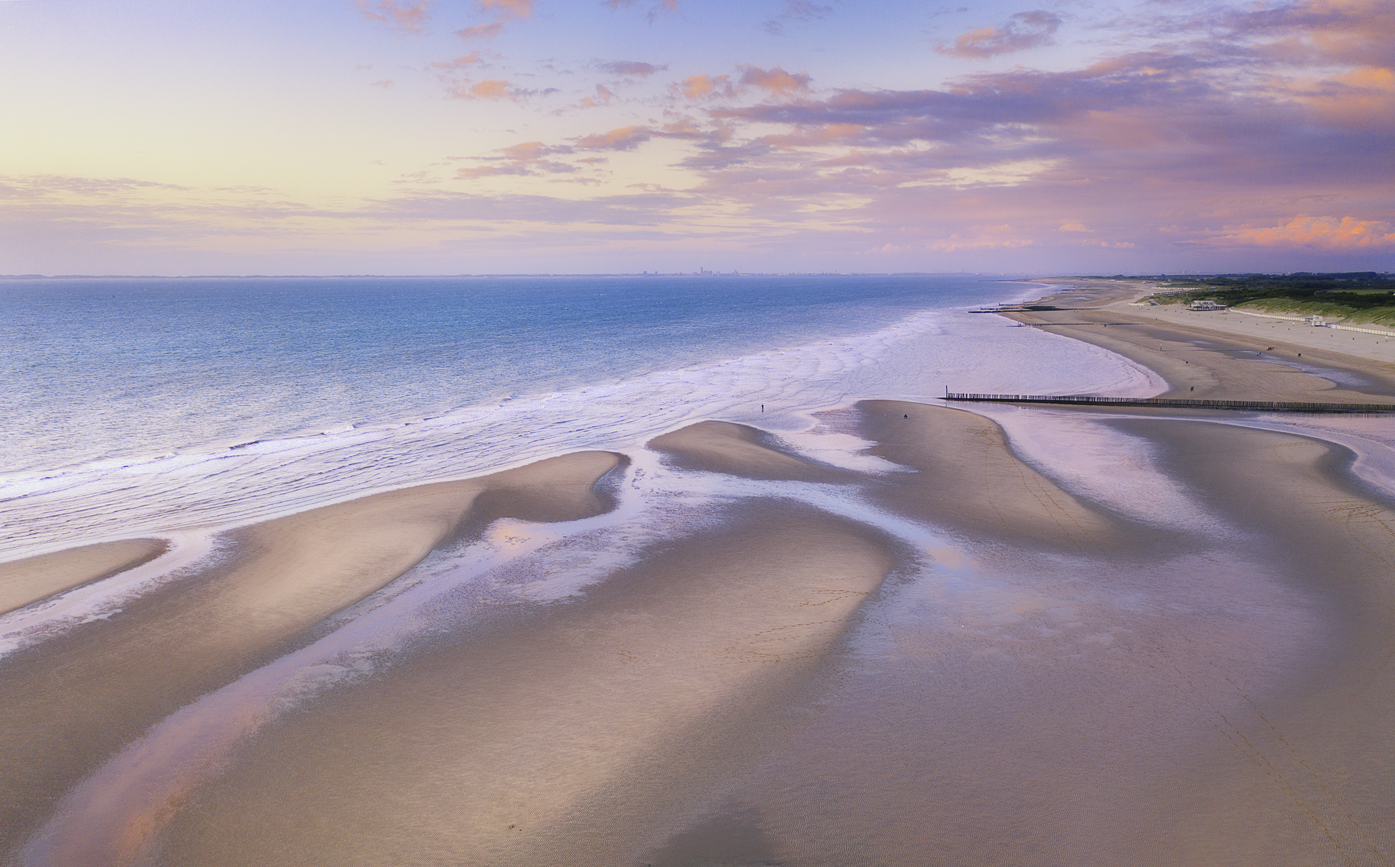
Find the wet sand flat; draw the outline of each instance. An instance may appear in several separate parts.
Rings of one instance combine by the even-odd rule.
[[[480,479],[382,494],[247,527],[234,534],[224,561],[174,577],[164,587],[129,602],[120,610],[0,660],[0,839],[13,847],[52,810],[61,794],[117,749],[184,704],[290,649],[324,618],[390,582],[435,547],[483,518],[515,506],[526,515],[538,512],[574,518],[606,510],[608,502],[593,489],[596,481],[619,464],[621,458],[609,453],[581,453]]]
[[[820,718],[730,798],[715,815],[745,816],[777,863],[808,864],[1373,864],[1388,864],[1395,838],[1386,793],[1394,773],[1395,731],[1387,724],[1395,689],[1391,665],[1395,513],[1346,476],[1344,449],[1301,437],[1186,420],[1132,419],[1110,422],[1153,444],[1165,466],[1211,509],[1217,525],[1188,538],[1133,530],[1125,543],[1054,556],[1035,546],[994,539],[962,549],[968,563],[943,563],[943,580],[901,611],[887,637],[886,660],[846,687]],[[900,509],[937,509],[936,503],[907,501]]]
[[[896,650],[865,668],[836,653],[842,679],[820,664],[891,560],[883,541],[816,513],[756,502],[725,518],[730,530],[703,534],[654,552],[577,603],[425,654],[379,680],[342,692],[275,727],[168,829],[169,863],[263,863],[278,851],[330,853],[341,863],[429,863],[440,854],[475,863],[703,863],[724,853],[735,863],[841,864],[940,863],[1171,863],[1156,853],[1187,853],[1181,863],[1347,863],[1380,863],[1392,842],[1381,815],[1392,738],[1381,720],[1390,702],[1388,573],[1391,515],[1344,481],[1340,450],[1305,438],[1178,420],[1115,422],[1155,443],[1163,461],[1213,508],[1233,535],[1179,545],[1174,532],[1137,529],[1076,498],[1016,461],[991,423],[959,412],[899,402],[863,404],[864,434],[883,432],[882,453],[914,462],[940,493],[885,501],[893,509],[958,524],[969,582],[947,623],[925,612],[891,629]],[[830,688],[837,697],[792,725],[787,706]],[[758,675],[745,670],[770,650],[769,635],[794,652]],[[810,596],[807,581],[827,574],[853,583],[821,586],[832,598]],[[273,829],[264,850],[246,847],[252,829]],[[1329,532],[1333,508],[1361,517]],[[724,672],[731,650],[758,654]],[[809,607],[822,612],[814,632],[803,617]],[[988,592],[993,574],[1019,576]],[[947,580],[957,565],[938,551]],[[959,455],[943,467],[925,456]],[[919,432],[904,430],[915,411]]]
[[[664,547],[573,603],[561,605],[405,661],[383,677],[315,703],[275,727],[170,828],[165,839],[171,864],[422,864],[437,863],[578,864],[630,863],[672,820],[759,754],[758,745],[782,722],[782,705],[794,698],[894,562],[875,533],[845,521],[776,503],[755,503],[730,516],[734,529],[702,534]]]
[[[704,494],[660,501],[664,531],[591,586],[547,603],[510,602],[482,620],[464,616],[465,598],[447,594],[422,605],[417,636],[375,656],[357,675],[297,699],[203,765],[160,750],[161,719],[197,729],[207,695],[329,634],[329,617],[382,588],[433,551],[472,549],[494,520],[565,521],[606,513],[618,500],[596,484],[624,462],[614,453],[582,453],[475,480],[394,492],[238,530],[226,562],[179,576],[112,615],[0,660],[3,864],[561,864],[732,865],[1047,864],[1388,865],[1395,852],[1389,793],[1395,778],[1395,512],[1389,497],[1355,480],[1349,450],[1313,438],[1156,413],[1057,410],[1033,416],[1042,425],[1091,426],[1125,439],[1173,484],[1191,515],[1124,513],[1060,476],[1050,455],[1028,462],[999,424],[970,412],[904,401],[868,400],[818,416],[817,430],[863,440],[885,469],[857,472],[808,460],[773,434],[729,422],[705,421],[653,439],[636,470]],[[1215,398],[1373,400],[1394,381],[1380,361],[1324,355],[1315,361],[1366,378],[1339,383],[1274,357],[1249,356],[1234,336],[1151,322],[1115,325],[1118,285],[1061,295],[1084,308],[1030,322],[1123,352],[1164,374],[1174,392]],[[545,547],[519,567],[542,584],[576,562]],[[636,531],[615,517],[613,544]]]
[[[1162,462],[1173,475],[1191,485],[1213,507],[1230,516],[1274,557],[1276,578],[1310,597],[1311,610],[1323,612],[1327,637],[1306,676],[1295,676],[1269,699],[1246,695],[1241,714],[1223,724],[1228,744],[1211,760],[1195,760],[1181,781],[1173,812],[1159,818],[1186,863],[1233,864],[1274,863],[1386,864],[1395,848],[1395,817],[1387,794],[1395,773],[1395,666],[1395,508],[1352,480],[1346,469],[1350,456],[1346,449],[1316,440],[1198,422],[1148,422],[1116,421],[1121,428],[1150,435],[1159,445]]]
[[[1141,527],[1069,493],[1017,459],[994,423],[954,410],[887,401],[858,405],[861,433],[914,471],[856,485],[891,510],[950,525],[948,548],[932,550],[931,594],[901,611],[868,601],[905,550],[867,527],[782,501],[745,501],[704,530],[656,548],[576,601],[543,607],[413,650],[377,677],[327,693],[272,724],[137,840],[171,864],[317,863],[690,864],[715,862],[807,864],[974,863],[1171,863],[1156,853],[1186,852],[1184,863],[1340,863],[1358,845],[1372,864],[1389,853],[1381,793],[1392,769],[1364,757],[1388,754],[1390,594],[1380,562],[1392,556],[1391,513],[1346,481],[1342,450],[1310,439],[1180,419],[1110,421],[1156,444],[1161,460],[1220,516],[1222,531],[1183,544],[1175,531]],[[694,448],[740,456],[751,442],[750,430],[703,428]],[[859,647],[848,629],[869,615],[885,621],[886,647]],[[71,849],[113,863],[140,863],[135,849]],[[1328,534],[1334,508],[1355,517]],[[671,454],[686,447],[681,436],[662,443]]]
[[[967,412],[899,401],[862,401],[855,405],[859,418],[855,431],[876,444],[868,451],[917,472],[886,477],[874,496],[901,512],[979,539],[998,539],[1056,550],[1091,550],[1117,544],[1123,526],[1102,510],[1069,493],[1010,453],[1003,429],[991,420]]]
[[[133,539],[85,546],[0,564],[0,615],[77,586],[104,579],[147,563],[167,551],[167,545],[159,539]]]

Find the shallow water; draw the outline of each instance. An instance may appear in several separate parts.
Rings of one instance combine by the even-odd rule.
[[[0,369],[15,385],[0,397],[8,431],[0,464],[0,558],[10,559],[87,542],[200,527],[232,526],[405,485],[477,475],[568,451],[627,448],[691,421],[716,417],[796,432],[808,425],[808,412],[865,397],[927,398],[953,389],[1149,393],[1160,386],[1137,366],[1101,350],[987,316],[955,313],[975,304],[1043,291],[1043,287],[961,277],[647,282],[624,279],[487,283],[432,281],[378,284],[349,281],[230,281],[114,286],[88,318],[83,304],[103,285],[41,285],[27,296],[14,285],[0,286],[0,299],[16,319],[0,337]],[[483,323],[470,340],[457,342],[458,319],[468,313]],[[616,306],[637,316],[632,328]]]
[[[909,307],[896,296],[856,321],[835,298],[788,332],[789,345],[709,345],[680,317],[665,324],[707,357],[623,355],[607,381],[528,380],[543,392],[453,409],[409,425],[386,397],[381,420],[325,435],[278,434],[239,449],[199,440],[158,461],[114,456],[5,477],[0,515],[16,519],[10,551],[36,551],[74,539],[182,530],[183,567],[220,556],[212,528],[411,482],[468,475],[579,447],[617,448],[629,456],[612,513],[557,525],[502,519],[465,544],[436,552],[389,586],[321,623],[300,646],[178,709],[91,771],[40,824],[24,829],[20,864],[230,864],[256,860],[254,838],[283,863],[321,863],[327,850],[376,863],[436,863],[449,851],[496,863],[575,864],[582,844],[592,863],[980,864],[1144,864],[1159,851],[1213,852],[1225,829],[1197,810],[1197,795],[1248,798],[1243,816],[1291,842],[1297,863],[1381,863],[1392,835],[1351,818],[1386,778],[1336,778],[1286,708],[1344,649],[1342,612],[1292,567],[1293,553],[1167,465],[1168,440],[1144,427],[1052,408],[989,407],[1018,456],[1049,479],[1168,546],[1085,557],[973,540],[874,506],[857,485],[754,481],[672,468],[639,444],[652,435],[708,416],[760,425],[809,458],[877,478],[902,473],[841,424],[849,399],[876,397],[930,398],[944,390],[1154,392],[1157,378],[1104,351],[990,317]],[[814,549],[822,534],[860,533],[894,554],[885,583],[809,587],[779,579],[780,555],[748,570],[720,560],[729,534],[781,519],[788,558]],[[119,611],[175,562],[169,555],[145,569],[0,619],[9,647],[40,651],[51,636]],[[1377,488],[1395,478],[1389,429],[1383,421],[1249,418],[1243,425],[1314,431],[1357,448],[1356,473]],[[794,604],[788,631],[712,637],[718,627]],[[1372,852],[1337,860],[1309,817],[1344,845],[1374,840]],[[497,822],[525,790],[539,796],[542,813]],[[718,579],[663,559],[678,549],[709,560]]]
[[[110,863],[243,863],[242,855],[218,847],[279,815],[290,820],[272,835],[289,852],[305,846],[294,815],[307,804],[324,821],[341,824],[345,847],[360,833],[367,794],[306,788],[307,780],[339,778],[324,753],[371,756],[373,798],[408,798],[417,832],[376,825],[363,850],[402,863],[426,863],[462,841],[443,830],[472,816],[480,805],[420,789],[428,767],[469,739],[476,749],[507,734],[459,727],[482,712],[490,688],[507,707],[532,680],[576,702],[615,702],[588,662],[566,686],[549,679],[546,653],[512,657],[486,645],[469,659],[494,660],[488,670],[419,667],[439,647],[468,647],[515,611],[589,609],[588,588],[694,534],[722,532],[743,504],[801,503],[887,533],[904,553],[889,582],[865,604],[827,664],[799,670],[755,704],[730,694],[722,704],[743,709],[727,748],[674,744],[605,772],[611,782],[583,796],[536,847],[476,855],[539,864],[572,863],[567,835],[583,828],[608,863],[701,863],[672,859],[730,854],[792,864],[888,864],[936,860],[961,863],[1118,863],[1172,833],[1148,817],[1184,805],[1192,766],[1238,738],[1260,743],[1264,724],[1254,715],[1323,654],[1332,625],[1308,594],[1277,578],[1276,557],[1174,483],[1153,498],[1135,496],[1159,477],[1156,450],[1093,419],[1050,411],[1035,413],[1025,454],[1068,481],[1082,472],[1069,461],[1051,461],[1055,443],[1084,442],[1079,461],[1119,449],[1127,470],[1091,479],[1078,493],[1129,505],[1128,516],[1192,540],[1163,560],[1069,556],[963,542],[926,525],[871,508],[851,486],[748,480],[670,469],[649,452],[634,451],[614,513],[557,526],[500,521],[482,540],[433,555],[390,587],[342,614],[320,641],[247,675],[169,717],[71,792],[52,821],[25,849],[24,864],[47,865],[80,851]],[[853,464],[864,443],[834,427],[816,425],[789,440],[834,463]],[[651,778],[670,780],[681,801],[655,814],[620,793]],[[549,737],[496,745],[527,767],[558,746]],[[684,682],[686,657],[645,672],[634,688]],[[617,612],[589,625],[587,644],[628,628]],[[699,609],[680,606],[670,638],[681,642]],[[401,665],[417,685],[384,701]],[[376,741],[386,732],[404,733],[389,751]],[[200,791],[197,809],[173,812]],[[539,713],[566,712],[542,699]],[[274,792],[298,792],[283,804]]]

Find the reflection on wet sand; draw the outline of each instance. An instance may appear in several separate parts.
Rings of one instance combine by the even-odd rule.
[[[394,667],[390,676],[332,694],[273,725],[227,774],[173,824],[164,843],[172,863],[286,863],[284,852],[315,853],[298,863],[617,863],[634,854],[639,845],[753,759],[805,682],[892,565],[879,535],[858,526],[779,503],[752,503],[729,516],[739,528],[675,542],[587,593],[584,599],[506,621],[466,639],[433,647]]]
[[[0,818],[3,838],[10,847],[37,829],[65,792],[119,749],[185,704],[298,646],[325,618],[393,580],[442,541],[469,530],[483,508],[475,502],[486,493],[515,486],[535,497],[551,485],[548,508],[579,517],[608,509],[608,500],[593,489],[598,479],[621,463],[618,456],[606,453],[582,453],[471,481],[427,486],[406,494],[395,491],[255,525],[236,533],[236,555],[183,570],[147,594],[0,660]]]
[[[594,452],[470,482],[410,490],[244,530],[240,557],[174,579],[101,621],[46,638],[0,661],[5,864],[789,864],[1389,864],[1395,848],[1388,793],[1395,776],[1395,513],[1386,497],[1353,479],[1348,449],[1301,436],[1185,418],[1034,410],[1003,427],[979,415],[911,403],[869,400],[831,413],[797,441],[864,445],[866,463],[810,461],[792,444],[739,424],[703,423],[657,438],[631,462]],[[633,557],[570,595],[480,609],[466,589],[395,597],[417,628],[388,639],[365,602],[432,551],[467,553],[527,528],[498,520],[553,521],[560,541],[587,515],[590,544],[632,547]],[[382,658],[281,705],[254,704],[255,682],[342,644]],[[530,555],[500,567],[526,586],[565,581],[570,549],[540,533]],[[661,534],[639,534],[635,505],[666,491]],[[1091,477],[1052,448],[1087,443],[1090,463],[1127,455]],[[1010,432],[1034,424],[1017,449]]]

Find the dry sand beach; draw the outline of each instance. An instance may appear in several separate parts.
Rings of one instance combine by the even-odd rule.
[[[0,660],[0,863],[17,865],[568,864],[736,865],[1053,864],[1389,865],[1395,856],[1395,502],[1353,474],[1349,449],[1309,436],[1223,423],[1238,417],[1167,410],[1021,409],[1001,423],[968,409],[871,398],[819,414],[815,434],[863,443],[862,463],[837,467],[753,427],[709,420],[662,435],[630,455],[583,452],[480,478],[377,495],[227,532],[208,557],[162,572],[162,540],[119,541],[0,566],[0,605],[15,610],[66,589],[141,573],[153,576],[109,617],[60,628]],[[285,704],[267,699],[269,678],[343,634],[395,609],[376,595],[437,553],[510,540],[620,513],[631,473],[684,474],[725,495],[699,509],[678,495],[660,505],[662,534],[637,539],[600,580],[550,602],[511,597],[463,616],[453,595],[429,600],[411,637],[360,655],[365,669]],[[1199,397],[1392,402],[1395,363],[1358,340],[1341,349],[1157,318],[1128,304],[1137,288],[1104,281],[1071,288],[1047,303],[1066,309],[1012,315],[1019,321],[1120,352],[1164,376],[1173,394]],[[1110,446],[1092,471],[1120,480],[1103,494],[1012,433],[1027,425]],[[568,568],[545,544],[503,572],[521,588],[535,572]]]
[[[1147,305],[1138,299],[1153,292],[1150,284],[1108,280],[1072,280],[1070,290],[1039,302],[1060,309],[1007,314],[1016,321],[1100,346],[1126,356],[1163,375],[1171,387],[1168,396],[1208,399],[1252,399],[1282,401],[1381,402],[1375,398],[1389,395],[1395,380],[1395,341],[1383,336],[1334,330],[1233,312],[1189,311],[1181,305]],[[1344,373],[1335,381],[1320,374]]]

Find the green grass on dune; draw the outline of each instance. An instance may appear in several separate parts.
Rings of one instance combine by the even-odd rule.
[[[1160,304],[1188,304],[1193,301],[1207,299],[1224,305],[1257,311],[1306,316],[1316,315],[1353,322],[1370,323],[1395,327],[1395,278],[1372,271],[1339,274],[1229,275],[1163,281],[1158,284],[1164,290],[1147,299]]]

